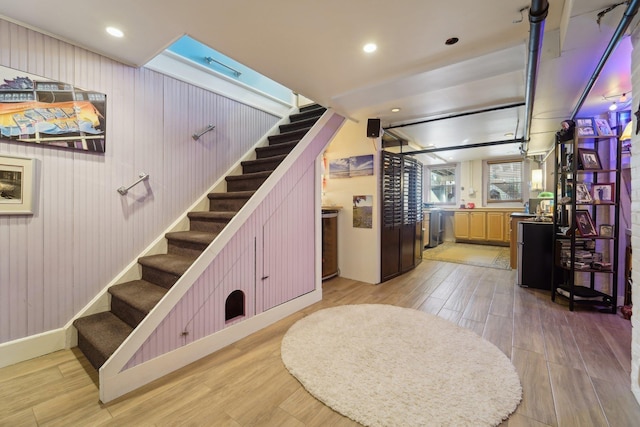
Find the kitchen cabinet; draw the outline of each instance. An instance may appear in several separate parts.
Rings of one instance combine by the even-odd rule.
[[[485,208],[455,211],[454,216],[454,236],[457,241],[465,241],[473,243],[482,243],[502,245],[507,246],[515,237],[515,225],[511,224],[511,214],[515,212],[521,213],[521,210]],[[513,256],[512,267],[515,268],[515,256]],[[515,248],[515,241],[513,245]]]
[[[496,241],[504,241],[505,229],[505,215],[501,212],[486,212],[486,220],[487,240]]]
[[[454,212],[454,235],[456,239],[469,239],[469,212]]]
[[[474,212],[469,212],[469,240],[480,240],[482,241],[487,240],[486,219],[486,212]]]

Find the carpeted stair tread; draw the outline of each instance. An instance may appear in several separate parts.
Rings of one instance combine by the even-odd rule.
[[[276,145],[282,143],[288,142],[297,141],[301,140],[306,134],[310,128],[303,128],[305,129],[300,129],[288,132],[286,132],[274,135],[271,135],[267,137],[270,145]]]
[[[188,218],[197,219],[211,220],[228,221],[232,219],[236,214],[238,212],[224,211],[192,211],[187,214]]]
[[[181,276],[190,266],[194,260],[193,258],[172,254],[158,254],[156,255],[144,256],[139,258],[138,261],[141,265],[165,272]]]
[[[144,280],[136,280],[109,287],[109,292],[112,296],[121,300],[141,312],[148,314],[151,310],[162,298],[166,294],[167,289]]]
[[[259,172],[243,174],[239,175],[230,175],[225,178],[227,182],[232,181],[238,181],[249,180],[257,178],[266,178],[274,171],[262,171],[264,172]]]
[[[288,142],[261,147],[257,147],[255,150],[257,158],[266,158],[277,155],[284,154],[288,154],[297,145],[299,141],[291,141],[293,142]]]
[[[207,196],[210,200],[217,199],[247,199],[251,197],[256,191],[234,191],[236,192],[215,193],[211,193]]]
[[[173,240],[190,243],[194,243],[208,245],[214,240],[218,233],[213,233],[209,232],[188,230],[189,231],[170,232],[165,234],[165,237],[170,240]]]
[[[320,116],[316,117],[312,117],[305,119],[281,125],[279,127],[280,132],[287,132],[304,128],[308,129],[312,127],[318,120]]]
[[[241,162],[241,166],[243,166],[255,164],[268,164],[276,161],[280,161],[284,160],[287,156],[286,154],[281,154],[283,155],[278,155],[264,158],[260,158],[252,160],[244,161]]]
[[[76,319],[73,323],[81,336],[80,341],[87,341],[84,345],[83,351],[87,350],[91,354],[86,355],[97,370],[113,353],[129,335],[133,331],[132,327],[110,312],[102,312]]]
[[[320,117],[326,111],[326,107],[316,106],[309,106],[309,108],[304,107],[299,110],[301,112],[290,115],[289,119],[291,123],[292,122],[303,120],[313,117]]]

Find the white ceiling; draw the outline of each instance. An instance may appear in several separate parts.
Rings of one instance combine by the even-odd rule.
[[[0,16],[133,66],[143,66],[171,43],[186,34],[294,90],[359,122],[379,117],[385,127],[511,104],[524,102],[529,22],[526,0],[457,0],[445,2],[418,0],[325,0],[321,1],[183,0],[179,2],[164,0],[57,1],[23,0],[0,3]],[[608,12],[597,25],[597,14],[612,4],[612,0],[551,0],[547,17],[534,104],[529,153],[538,153],[550,148],[561,121],[569,117],[620,21],[626,5]],[[512,132],[521,138],[524,124],[524,106],[495,112],[399,128],[395,131],[412,141],[415,147],[446,147],[508,139],[505,134]],[[579,115],[592,116],[606,112],[612,96],[630,92],[630,37],[625,37],[606,65]],[[485,149],[443,151],[437,155],[451,161],[519,153],[518,143]],[[124,30],[125,38],[115,39],[104,32],[109,24]],[[377,42],[378,51],[366,55],[361,47],[368,42]],[[450,47],[443,44],[449,37],[458,37],[460,42]],[[390,111],[394,107],[402,108],[397,114]]]

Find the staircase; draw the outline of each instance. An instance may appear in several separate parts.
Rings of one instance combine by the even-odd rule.
[[[207,247],[317,121],[326,109],[314,104],[300,109],[299,113],[289,116],[290,123],[279,126],[280,134],[268,136],[268,146],[256,148],[256,159],[241,162],[243,174],[226,176],[227,192],[209,194],[209,211],[196,211],[188,213],[190,227],[189,231],[170,232],[165,234],[168,244],[167,253],[140,257],[138,261],[142,272],[140,279],[112,286],[107,290],[111,296],[111,310],[76,319],[73,323],[78,332],[78,346],[97,371]]]

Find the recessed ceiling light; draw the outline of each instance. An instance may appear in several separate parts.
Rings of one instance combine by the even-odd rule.
[[[373,43],[366,43],[363,48],[364,52],[369,53],[371,53],[377,50],[377,45]]]
[[[124,36],[124,34],[120,29],[113,27],[107,27],[106,30],[109,34],[115,37],[120,38]]]
[[[505,133],[504,136],[510,138],[514,137],[514,133]]]
[[[398,108],[393,108],[392,107],[391,112],[396,113],[400,111],[402,109]]]

